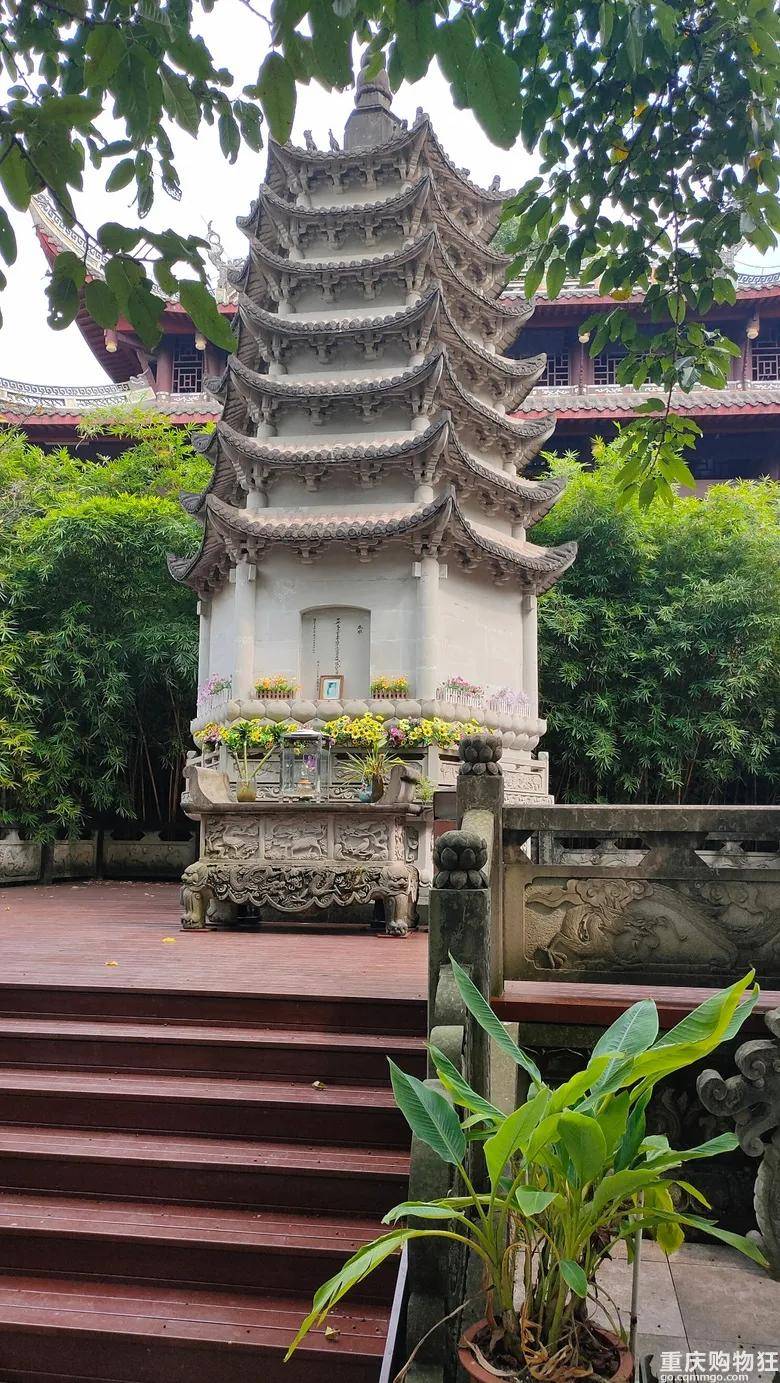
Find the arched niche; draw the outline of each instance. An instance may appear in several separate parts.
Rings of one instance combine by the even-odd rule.
[[[364,697],[369,694],[370,674],[370,611],[357,607],[328,605],[305,610],[301,616],[301,691],[304,697],[317,698],[321,676],[343,676],[343,695],[347,697]]]

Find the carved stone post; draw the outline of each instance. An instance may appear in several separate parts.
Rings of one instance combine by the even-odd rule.
[[[500,761],[503,753],[501,739],[497,735],[463,736],[459,745],[460,768],[457,783],[457,818],[462,824],[468,813],[470,826],[490,842],[489,873],[490,899],[490,934],[488,940],[488,997],[502,993],[504,977],[502,816],[504,796],[504,783]]]
[[[780,1007],[765,1015],[765,1021],[773,1038],[748,1041],[738,1048],[734,1059],[741,1074],[725,1078],[713,1070],[704,1071],[696,1081],[699,1098],[707,1110],[721,1117],[732,1116],[741,1147],[748,1156],[761,1159],[754,1189],[754,1201],[759,1241],[771,1265],[773,1276],[780,1278]],[[770,1140],[765,1142],[763,1135],[772,1133]]]

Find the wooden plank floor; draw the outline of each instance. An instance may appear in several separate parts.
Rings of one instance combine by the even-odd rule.
[[[427,985],[427,934],[414,932],[406,938],[389,938],[356,929],[315,930],[307,927],[253,932],[180,932],[177,884],[88,882],[0,888],[0,984],[58,985],[219,992],[238,994],[424,999]]]

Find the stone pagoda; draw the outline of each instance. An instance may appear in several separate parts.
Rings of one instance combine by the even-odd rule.
[[[200,685],[216,677],[232,684],[221,705],[206,707],[193,729],[212,719],[291,720],[306,728],[371,711],[393,719],[475,720],[502,736],[507,801],[546,800],[546,763],[530,756],[545,728],[538,711],[536,601],[573,562],[576,547],[543,548],[528,540],[527,531],[557,500],[563,481],[527,479],[524,472],[554,428],[554,417],[520,421],[512,416],[543,371],[545,359],[504,356],[532,312],[529,303],[501,299],[508,259],[491,247],[504,197],[496,182],[485,192],[451,163],[421,110],[411,127],[394,115],[386,73],[369,80],[361,71],[342,143],[320,151],[307,131],[304,149],[270,141],[266,178],[248,217],[238,221],[250,244],[246,263],[233,277],[239,305],[238,346],[213,390],[223,404],[222,417],[204,447],[214,466],[206,492],[183,502],[204,526],[196,556],[170,559],[171,572],[200,596]],[[286,700],[262,700],[255,692],[258,679],[280,676],[296,688]],[[371,682],[382,676],[408,679],[404,697],[371,697]],[[433,775],[440,784],[454,782],[456,760],[436,755]]]

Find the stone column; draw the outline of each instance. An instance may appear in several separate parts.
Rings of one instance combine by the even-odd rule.
[[[246,560],[237,562],[235,570],[233,696],[237,699],[248,699],[252,697],[254,689],[255,618],[255,567]]]
[[[440,567],[437,557],[427,555],[415,564],[415,573],[418,579],[418,625],[417,682],[415,693],[417,699],[434,699],[439,675],[437,652],[439,611],[439,589]]]
[[[210,640],[211,618],[211,602],[207,599],[200,599],[197,605],[197,611],[199,618],[198,682],[198,686],[202,687],[209,677],[210,667]]]
[[[537,627],[537,597],[533,595],[524,595],[522,599],[522,650],[523,688],[529,700],[529,717],[538,718],[539,708]]]

